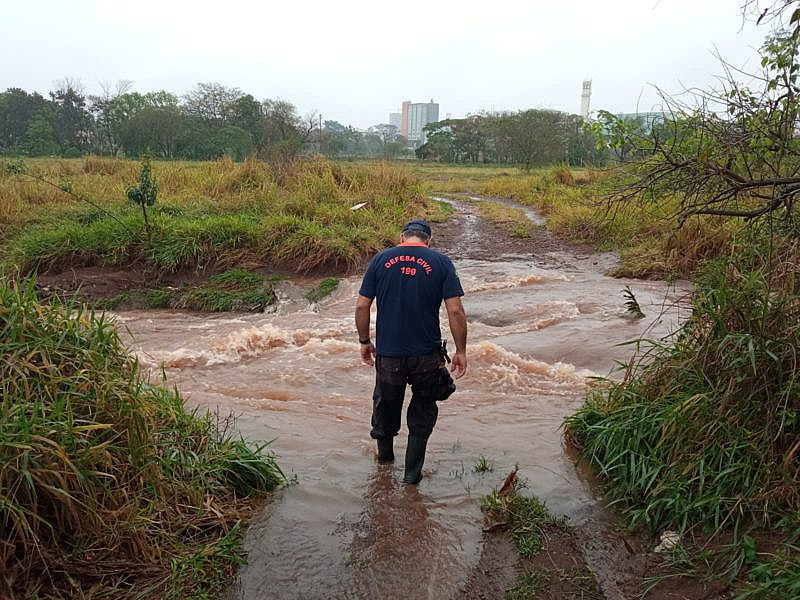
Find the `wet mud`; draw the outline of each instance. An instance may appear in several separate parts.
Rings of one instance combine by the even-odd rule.
[[[680,305],[687,286],[670,287],[663,282],[612,279],[604,274],[616,258],[565,245],[540,228],[531,239],[510,239],[477,216],[469,202],[454,201],[458,212],[449,223],[434,226],[434,245],[453,257],[466,294],[464,300],[470,329],[468,374],[458,382],[458,391],[440,406],[439,420],[428,446],[423,480],[417,488],[401,484],[405,426],[395,441],[396,464],[378,466],[369,430],[374,371],[360,363],[352,312],[360,277],[346,277],[331,296],[312,306],[297,300],[303,296],[288,282],[271,313],[209,315],[164,311],[134,311],[117,313],[143,366],[159,374],[162,364],[172,384],[178,385],[191,405],[236,416],[236,426],[248,439],[269,441],[291,481],[249,527],[244,543],[250,555],[230,596],[237,599],[396,598],[503,598],[524,565],[501,532],[484,532],[480,502],[516,465],[530,492],[545,501],[552,513],[569,517],[573,532],[542,555],[555,571],[593,572],[599,598],[634,598],[643,588],[644,571],[631,556],[653,561],[646,542],[636,548],[615,531],[614,515],[607,511],[591,476],[564,444],[561,421],[581,404],[594,376],[607,376],[632,350],[618,344],[643,335],[659,339],[675,329],[688,310]],[[638,321],[627,316],[621,291],[629,284],[648,317]],[[490,463],[491,469],[476,469],[481,458]]]

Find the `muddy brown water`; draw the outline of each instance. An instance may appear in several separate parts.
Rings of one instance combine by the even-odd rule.
[[[486,227],[467,205],[457,202],[458,216],[443,232],[447,252],[454,258],[465,292],[464,303],[469,320],[468,374],[459,381],[456,394],[440,405],[439,421],[429,443],[422,484],[417,488],[401,484],[405,426],[396,442],[397,464],[378,467],[368,429],[374,370],[360,363],[352,313],[360,278],[345,278],[334,294],[315,306],[304,303],[294,284],[285,284],[276,312],[256,315],[205,315],[174,312],[126,312],[119,315],[133,337],[131,344],[146,367],[164,366],[171,383],[178,385],[190,404],[237,415],[236,426],[248,439],[269,441],[292,484],[281,490],[249,529],[244,542],[250,556],[232,596],[244,599],[281,598],[459,598],[482,555],[484,540],[479,498],[499,485],[516,464],[530,491],[544,500],[553,512],[567,515],[582,534],[584,553],[607,598],[624,597],[616,584],[615,563],[626,560],[615,541],[604,532],[605,512],[587,477],[563,447],[561,421],[582,403],[589,377],[608,374],[616,360],[628,359],[631,349],[617,344],[644,335],[655,338],[668,334],[684,315],[672,303],[682,292],[663,283],[613,279],[602,274],[615,258],[560,248],[543,237],[530,251],[514,247],[487,253]],[[621,289],[630,284],[648,318],[634,321],[626,315]],[[494,470],[475,473],[473,466],[484,456]]]

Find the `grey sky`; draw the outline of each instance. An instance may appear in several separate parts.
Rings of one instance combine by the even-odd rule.
[[[99,91],[98,81],[133,80],[136,91],[165,89],[182,95],[200,81],[217,81],[263,98],[280,97],[294,102],[302,114],[317,109],[325,118],[364,127],[381,122],[405,99],[440,102],[440,118],[485,110],[512,110],[537,107],[579,112],[582,79],[593,79],[592,108],[623,112],[650,110],[657,98],[649,83],[675,93],[685,86],[709,86],[721,69],[712,54],[714,47],[734,65],[756,67],[755,50],[768,30],[748,24],[742,27],[739,0],[577,0],[471,1],[404,0],[397,2],[346,0],[315,2],[300,0],[275,2],[140,0],[133,2],[62,0],[0,1],[0,86],[47,92],[56,80],[67,75],[81,80],[89,94]]]

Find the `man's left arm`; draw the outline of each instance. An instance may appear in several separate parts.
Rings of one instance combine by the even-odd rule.
[[[370,366],[374,366],[375,349],[374,345],[371,341],[367,344],[360,342],[369,339],[370,325],[370,311],[373,299],[359,294],[357,298],[355,313],[355,321],[360,343],[360,351],[362,362]]]

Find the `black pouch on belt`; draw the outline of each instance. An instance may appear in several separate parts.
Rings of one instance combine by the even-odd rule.
[[[446,349],[446,339],[440,347],[440,363],[437,375],[437,389],[436,400],[441,402],[445,400],[456,391],[456,387],[448,369],[446,365],[451,361]]]

